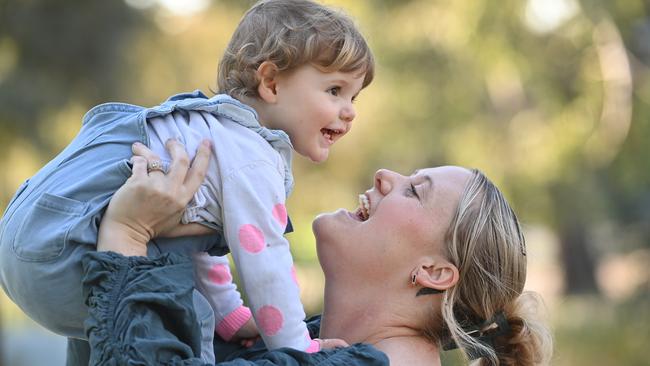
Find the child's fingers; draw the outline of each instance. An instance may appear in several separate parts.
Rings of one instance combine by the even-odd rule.
[[[185,182],[188,192],[196,192],[204,180],[208,167],[211,154],[211,145],[209,140],[203,140],[198,148]]]
[[[147,176],[147,159],[144,158],[140,156],[134,156],[130,159],[133,165],[132,170],[132,177],[137,179],[138,178],[142,177]]]
[[[316,338],[315,340],[320,343],[320,349],[331,349],[350,346],[349,345],[349,344],[343,340],[339,339],[320,339]]]
[[[168,175],[172,180],[173,182],[181,184],[184,182],[189,168],[190,162],[189,157],[184,147],[181,143],[174,139],[169,139],[165,145],[172,159],[168,173]]]
[[[253,344],[253,341],[249,339],[245,339],[241,341],[240,345],[246,348],[250,348]]]

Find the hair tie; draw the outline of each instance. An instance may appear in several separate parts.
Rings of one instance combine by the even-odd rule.
[[[493,324],[497,325],[496,329],[492,332],[489,333],[492,338],[509,334],[511,330],[509,324],[505,315],[503,311],[498,311],[500,312],[495,313],[494,317],[485,323],[484,322],[484,327],[487,327]]]
[[[480,327],[473,325],[462,329],[464,332],[474,338],[481,343],[494,349],[494,340],[496,337],[508,335],[512,332],[504,312],[502,310],[495,313],[493,317],[482,323]],[[452,350],[458,348],[458,346],[453,338],[449,337],[443,345],[443,351]],[[480,350],[468,350],[468,355],[471,361],[487,355],[482,354]],[[494,327],[490,327],[493,325],[497,325]]]

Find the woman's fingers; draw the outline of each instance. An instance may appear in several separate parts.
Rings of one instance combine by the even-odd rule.
[[[147,175],[147,159],[144,158],[140,156],[133,156],[131,159],[131,163],[133,164],[132,169],[132,177],[137,179],[143,177]]]
[[[185,184],[188,192],[196,192],[204,180],[209,164],[211,153],[211,145],[209,140],[203,140],[198,148],[190,169],[185,179]]]
[[[159,212],[159,220],[149,220],[146,230],[153,235],[163,235],[168,237],[211,234],[212,230],[201,225],[180,225],[180,218],[169,214],[176,211],[180,212],[192,198],[203,182],[209,163],[211,152],[209,140],[205,140],[200,144],[191,167],[189,156],[182,143],[172,139],[166,142],[166,147],[172,158],[167,174],[156,168],[152,168],[152,163],[161,161],[159,156],[147,147],[139,143],[135,143],[132,148],[135,155],[132,157],[133,167],[133,177],[142,179],[138,195],[142,198],[148,197],[148,205],[147,214],[153,215]],[[157,171],[161,174],[152,174]]]
[[[172,159],[172,161],[169,168],[168,175],[172,180],[175,184],[181,184],[185,182],[185,178],[187,174],[190,164],[189,157],[184,147],[181,143],[174,139],[169,139],[165,145]]]
[[[147,174],[157,173],[166,174],[164,166],[159,156],[143,144],[137,142],[132,145],[132,151],[134,154],[134,156],[139,156],[145,158],[147,161],[146,170]]]
[[[137,142],[132,145],[132,151],[135,156],[140,156],[144,158],[149,162],[157,161],[161,161],[160,157],[146,146],[141,143]]]

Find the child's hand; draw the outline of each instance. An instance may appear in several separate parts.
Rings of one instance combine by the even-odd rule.
[[[251,318],[236,332],[231,340],[233,342],[239,342],[243,346],[247,348],[251,347],[260,337],[259,331],[255,323],[253,318]]]
[[[321,350],[326,349],[331,349],[343,347],[348,347],[349,345],[348,343],[341,339],[320,339],[316,338],[315,340],[320,343],[320,348]]]

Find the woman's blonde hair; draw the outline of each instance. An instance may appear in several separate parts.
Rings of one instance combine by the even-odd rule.
[[[363,87],[369,85],[374,76],[374,58],[365,40],[349,17],[342,13],[308,0],[263,0],[258,2],[244,15],[233,35],[220,62],[217,81],[218,92],[228,94],[236,98],[244,97],[258,97],[257,87],[259,83],[256,72],[262,62],[269,61],[275,64],[280,72],[289,71],[310,62],[327,72],[341,71],[365,73]]]
[[[523,291],[526,275],[526,249],[525,240],[518,220],[514,212],[499,190],[480,171],[473,169],[471,177],[461,196],[457,209],[445,236],[447,258],[458,268],[460,276],[458,283],[443,294],[441,315],[432,321],[425,333],[439,343],[455,343],[470,360],[476,360],[476,365],[544,365],[549,363],[552,352],[552,339],[550,331],[540,318],[540,308],[543,303],[536,293]]]

